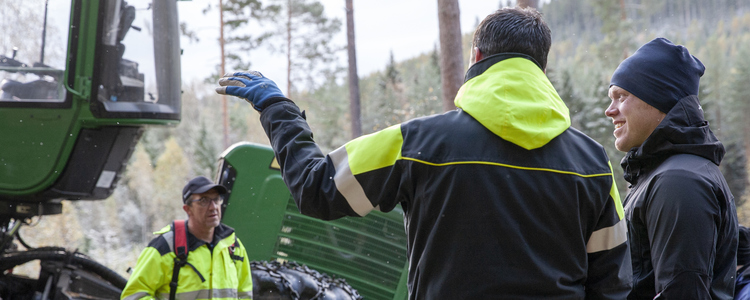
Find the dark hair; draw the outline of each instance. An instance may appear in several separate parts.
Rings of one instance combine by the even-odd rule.
[[[532,8],[507,7],[498,10],[485,18],[478,26],[473,37],[473,46],[478,48],[485,57],[495,54],[511,52],[529,55],[541,65],[542,69],[546,68],[547,58],[551,44],[551,31],[542,17],[541,13]]]

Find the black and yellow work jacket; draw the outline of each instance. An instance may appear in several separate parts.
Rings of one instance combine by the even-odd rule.
[[[214,229],[214,240],[210,245],[187,232],[188,261],[189,265],[183,266],[180,271],[175,299],[180,300],[209,299],[252,299],[252,283],[250,263],[247,258],[245,249],[241,242],[235,238],[234,229],[223,224],[221,224]],[[142,299],[169,299],[170,291],[170,283],[172,279],[175,255],[174,248],[174,231],[170,225],[156,232],[159,236],[153,239],[142,252],[126,286],[121,295],[121,299],[129,300]]]
[[[540,67],[527,56],[516,54],[500,54],[487,58],[472,66],[455,100],[458,109],[442,114],[419,118],[355,139],[327,155],[323,155],[314,141],[304,115],[291,101],[278,101],[262,110],[261,121],[279,161],[284,178],[302,214],[328,220],[348,216],[364,216],[373,210],[390,211],[399,203],[404,210],[409,262],[408,289],[412,299],[624,299],[631,288],[631,266],[622,207],[609,160],[602,146],[570,126],[569,112]]]

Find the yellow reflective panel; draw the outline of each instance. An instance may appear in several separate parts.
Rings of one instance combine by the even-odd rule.
[[[401,150],[403,142],[400,124],[398,124],[377,132],[363,136],[351,141],[345,145],[346,151],[348,155],[349,166],[353,175],[359,174],[389,166],[393,165],[397,160],[401,159]]]

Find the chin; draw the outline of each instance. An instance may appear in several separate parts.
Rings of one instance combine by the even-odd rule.
[[[629,141],[622,138],[618,138],[620,139],[616,139],[615,144],[615,148],[620,151],[623,152],[627,152],[634,147],[637,147],[628,145],[631,144]]]

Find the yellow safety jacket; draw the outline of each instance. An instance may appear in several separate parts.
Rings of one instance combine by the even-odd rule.
[[[235,237],[234,228],[221,224],[214,229],[213,251],[208,244],[187,232],[188,262],[180,271],[176,295],[175,299],[180,300],[205,299],[252,299],[252,283],[250,263],[247,258],[245,249],[241,242]],[[174,246],[174,231],[170,225],[156,232],[159,236],[152,240],[140,255],[136,266],[122,294],[121,299],[133,300],[138,299],[169,299],[170,288],[169,284],[172,278],[175,257]]]

